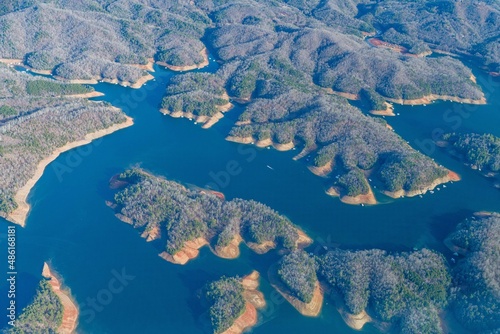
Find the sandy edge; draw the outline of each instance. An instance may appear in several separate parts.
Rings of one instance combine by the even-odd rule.
[[[251,136],[245,137],[227,136],[226,139],[228,141],[244,144],[254,144],[258,147],[263,148],[272,146],[274,148],[279,151],[287,151],[292,150],[295,146],[296,145],[292,142],[286,143],[287,144],[282,144],[274,142],[270,138],[263,140],[257,141]]]
[[[61,286],[60,280],[57,277],[51,270],[47,263],[44,261],[42,276],[49,279],[49,283],[53,291],[59,298],[63,307],[63,311],[62,322],[57,331],[60,334],[69,334],[74,333],[78,322],[78,318],[79,312],[78,308],[75,303],[72,299],[69,292],[63,289]]]
[[[318,176],[326,178],[329,176],[333,169],[334,165],[334,161],[332,160],[331,160],[326,164],[324,165],[319,167],[311,165],[312,166],[308,166],[308,169],[314,174]]]
[[[233,238],[227,246],[223,247],[218,246],[212,247],[210,247],[211,251],[217,256],[224,259],[234,259],[238,258],[240,254],[240,250],[239,246],[240,244],[243,240],[239,233],[233,237]]]
[[[224,117],[224,113],[232,109],[234,105],[229,101],[229,97],[226,92],[220,97],[228,101],[225,105],[216,105],[218,112],[212,116],[197,116],[190,112],[178,111],[171,111],[167,109],[161,108],[159,111],[165,115],[168,115],[174,118],[180,118],[182,117],[190,119],[194,119],[198,123],[203,124],[202,128],[207,129],[211,127]]]
[[[386,106],[386,109],[382,110],[370,110],[369,112],[374,115],[383,116],[395,116],[394,110],[394,106],[391,104],[387,102],[384,102]]]
[[[113,79],[98,77],[94,77],[91,79],[68,79],[54,75],[53,74],[53,70],[40,70],[34,69],[23,63],[23,59],[11,59],[1,58],[0,63],[6,64],[10,66],[18,65],[23,67],[31,72],[44,75],[50,75],[53,79],[67,83],[78,84],[89,84],[93,85],[99,83],[99,81],[104,82],[115,84],[119,84],[123,86],[132,88],[137,89],[141,88],[146,82],[154,79],[154,77],[149,73],[141,77],[135,82],[121,81],[117,79]],[[132,64],[121,64],[124,65],[133,66],[152,72],[154,71],[152,63],[148,62],[148,65]]]
[[[133,125],[134,123],[132,118],[125,116],[127,118],[125,122],[113,125],[105,129],[102,129],[92,133],[87,134],[84,139],[69,143],[57,149],[49,156],[38,163],[36,170],[34,174],[21,189],[16,192],[14,199],[18,206],[19,207],[7,215],[7,220],[24,227],[28,215],[30,210],[30,206],[27,202],[27,198],[30,192],[33,187],[43,174],[45,168],[61,154],[74,148],[89,144],[94,140],[112,133],[119,130]]]
[[[159,254],[160,257],[169,262],[176,264],[185,265],[189,261],[195,258],[199,255],[199,249],[206,245],[210,243],[203,237],[198,237],[197,239],[191,240],[185,242],[183,247],[179,251],[172,255],[165,251]]]
[[[476,99],[454,97],[454,96],[431,94],[422,97],[417,99],[398,99],[382,97],[387,101],[402,105],[422,105],[429,104],[435,101],[442,100],[447,101],[447,100],[459,103],[473,104],[477,105],[481,105],[488,104],[483,92],[481,99],[474,100]],[[332,94],[340,96],[350,100],[361,100],[358,94],[336,91],[330,88],[325,88],[324,91],[328,94]],[[390,116],[390,112],[387,109],[383,111],[379,111],[379,115]],[[470,80],[474,82],[475,77],[471,75]]]
[[[269,268],[268,275],[269,281],[273,288],[279,292],[298,312],[305,316],[311,317],[315,317],[319,316],[322,308],[324,296],[323,290],[318,280],[317,282],[316,280],[314,293],[311,302],[305,303],[285,292],[284,285],[280,281],[276,274],[276,265],[274,265]]]
[[[199,249],[208,245],[213,254],[221,258],[228,259],[234,259],[239,257],[240,253],[239,245],[243,243],[254,252],[258,254],[264,254],[277,247],[276,243],[272,241],[266,241],[259,244],[251,242],[245,242],[241,236],[242,235],[236,234],[233,238],[228,246],[224,247],[215,247],[210,246],[210,241],[205,237],[200,237],[185,242],[183,247],[179,251],[172,255],[165,251],[164,251],[158,255],[165,260],[174,264],[184,265],[191,260],[196,258],[199,254]],[[313,240],[300,229],[295,226],[298,236],[294,246],[301,249],[305,248],[313,243]],[[158,238],[152,238],[149,240],[151,236],[149,232],[143,232],[141,236],[149,241],[154,240]],[[120,214],[117,214],[118,219],[130,224],[133,223],[124,216]]]
[[[369,192],[366,194],[362,194],[355,196],[340,195],[342,194],[336,187],[332,186],[325,192],[329,195],[335,197],[339,197],[341,201],[346,204],[357,205],[361,204],[374,205],[378,203],[372,190],[371,186],[369,186]]]
[[[105,95],[104,93],[96,91],[93,91],[93,92],[81,94],[66,95],[62,95],[62,97],[75,98],[91,98],[103,96]]]
[[[252,273],[242,278],[241,283],[244,289],[243,294],[246,303],[245,308],[245,312],[236,319],[231,327],[220,334],[239,334],[256,325],[258,321],[257,309],[264,308],[266,304],[263,293],[258,290],[260,274],[255,269]]]
[[[421,98],[408,100],[402,99],[384,98],[391,102],[403,105],[418,105],[429,104],[435,101],[440,100],[444,100],[444,101],[448,100],[459,103],[473,104],[478,105],[483,105],[488,103],[484,95],[480,99],[476,100],[467,98],[461,98],[452,96],[444,95],[431,94]]]
[[[436,179],[429,185],[417,190],[411,191],[406,191],[402,189],[394,192],[384,191],[382,192],[388,196],[396,199],[404,196],[411,197],[424,194],[428,191],[431,191],[439,185],[442,184],[447,183],[451,181],[458,181],[461,179],[459,175],[452,171],[448,170],[448,174],[441,178]]]

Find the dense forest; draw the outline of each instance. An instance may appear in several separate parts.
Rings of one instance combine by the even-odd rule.
[[[371,250],[353,251],[336,249],[329,252],[319,258],[320,267],[319,272],[321,278],[325,280],[335,293],[340,294],[344,302],[347,313],[358,314],[368,308],[371,315],[382,321],[391,321],[399,324],[401,333],[441,333],[438,311],[447,305],[451,283],[451,278],[443,257],[439,254],[426,249],[407,253],[390,254],[381,250]]]
[[[415,151],[395,133],[386,128],[385,123],[364,115],[353,107],[343,102],[342,98],[320,95],[308,100],[299,94],[290,93],[275,99],[258,99],[247,108],[240,118],[252,123],[236,126],[229,135],[240,138],[251,136],[257,140],[271,139],[276,143],[285,144],[291,141],[303,142],[306,148],[317,148],[311,150],[314,165],[319,168],[332,163],[336,171],[329,174],[333,182],[342,187],[349,196],[354,196],[367,193],[370,187],[364,173],[368,173],[381,182],[384,190],[392,192],[400,190],[409,191],[417,191],[423,189],[437,179],[445,176],[448,172],[443,168],[438,166],[429,158]],[[334,178],[335,174],[342,176],[338,179]]]
[[[374,3],[360,0],[328,1],[282,1],[242,0],[233,2],[206,0],[187,2],[170,1],[96,0],[72,1],[68,0],[52,1],[41,0],[23,1],[10,1],[0,7],[0,58],[18,58],[32,68],[51,71],[57,76],[68,79],[84,79],[101,78],[135,82],[145,73],[134,64],[146,64],[149,59],[177,66],[200,64],[204,59],[200,53],[207,43],[222,61],[231,63],[227,78],[228,88],[238,97],[249,96],[258,85],[281,86],[293,83],[307,85],[308,81],[340,91],[357,94],[363,89],[371,89],[385,97],[410,99],[422,97],[431,93],[477,99],[482,95],[477,86],[469,80],[471,72],[458,61],[449,57],[427,59],[407,56],[384,49],[371,47],[364,39],[366,35],[381,31],[383,39],[406,46],[413,52],[418,53],[431,47],[453,52],[466,51],[478,57],[493,70],[498,69],[498,4],[480,0],[481,6],[474,6],[472,0],[459,3],[442,1],[431,4],[424,1],[401,2],[387,0]],[[284,59],[292,64],[292,69],[304,75],[306,80],[301,83],[294,80],[293,75],[265,76],[268,69],[289,72],[286,68],[273,68],[265,64],[269,58]],[[248,64],[253,61],[266,66],[256,69]],[[467,10],[475,14],[470,16],[463,13]]]
[[[302,250],[296,250],[282,257],[277,266],[277,275],[292,296],[297,298],[304,303],[309,303],[313,298],[315,287],[318,281],[316,275],[316,263],[314,258],[309,256],[308,253]]]
[[[448,239],[455,250],[460,252],[464,257],[457,264],[453,271],[453,277],[455,289],[455,299],[452,306],[456,316],[464,326],[476,332],[493,333],[500,329],[500,264],[498,260],[500,255],[500,215],[494,214],[488,216],[468,219],[457,226],[456,231],[451,234]]]
[[[215,75],[206,73],[190,73],[182,76],[175,76],[169,83],[167,90],[167,94],[163,99],[161,107],[171,112],[180,111],[190,113],[196,116],[213,116],[220,110],[216,107],[227,104],[229,100],[223,97],[225,93],[223,80]]]
[[[2,174],[0,178],[0,214],[6,215],[18,207],[13,198],[14,194],[32,177],[39,162],[48,156],[56,149],[61,147],[70,142],[83,139],[86,134],[100,130],[125,121],[125,116],[121,111],[104,103],[89,102],[81,99],[66,98],[62,96],[88,92],[93,89],[81,85],[65,84],[47,79],[39,79],[27,74],[17,72],[0,64],[0,74],[3,78],[0,82],[0,170]]]
[[[3,331],[4,334],[31,334],[35,333],[40,334],[55,334],[62,322],[63,308],[58,296],[53,292],[52,288],[46,279],[44,277],[39,284],[33,301],[25,308],[22,311],[15,323],[15,327],[10,328]]]
[[[500,138],[494,136],[490,134],[482,134],[470,133],[460,134],[452,133],[443,136],[443,140],[447,141],[451,148],[453,153],[461,158],[465,162],[475,169],[483,170],[486,172],[493,172],[495,173],[500,171]]]
[[[126,187],[115,194],[114,200],[117,205],[115,209],[119,216],[131,223],[135,227],[148,231],[159,228],[161,232],[166,234],[166,251],[173,255],[183,247],[185,242],[201,237],[211,241],[214,246],[225,247],[236,237],[240,235],[249,244],[258,244],[271,243],[274,247],[278,246],[290,250],[295,249],[299,236],[296,228],[287,218],[261,203],[250,200],[234,199],[230,201],[224,201],[214,195],[196,190],[187,189],[181,184],[151,175],[139,169],[130,169],[119,175],[119,180],[127,183]]]
[[[213,333],[221,333],[231,327],[234,322],[245,310],[245,306],[246,302],[243,293],[244,289],[239,279],[232,277],[222,277],[221,279],[207,284],[204,290],[204,296],[208,302],[209,306],[209,312]]]
[[[340,186],[342,195],[354,196],[368,193],[370,186],[365,178],[369,170],[387,192],[422,192],[437,179],[444,177],[446,171],[412,149],[383,125],[364,116],[344,99],[325,96],[339,91],[352,98],[363,98],[375,109],[383,108],[385,99],[410,100],[434,94],[478,101],[484,97],[480,87],[471,80],[472,72],[457,59],[450,57],[415,57],[390,50],[371,46],[364,38],[378,30],[394,44],[394,35],[419,41],[404,44],[410,51],[427,50],[427,44],[414,34],[422,22],[396,22],[406,12],[423,14],[429,27],[433,27],[443,8],[453,7],[453,13],[463,11],[464,5],[438,4],[429,7],[422,1],[399,3],[392,1],[371,2],[354,0],[334,1],[284,1],[242,0],[233,2],[206,0],[189,2],[120,0],[48,1],[34,0],[27,2],[12,1],[2,7],[0,17],[0,58],[18,58],[32,68],[52,71],[56,76],[68,79],[91,79],[100,78],[134,82],[145,74],[142,66],[150,59],[176,66],[199,64],[203,62],[202,50],[206,47],[219,59],[221,66],[214,74],[189,73],[175,77],[168,87],[162,108],[171,112],[182,111],[209,117],[217,114],[219,107],[228,101],[225,92],[238,101],[250,103],[231,133],[232,137],[252,137],[251,141],[273,141],[278,144],[300,143],[313,153],[316,167],[334,165],[341,180],[332,179],[332,185]],[[471,30],[487,39],[498,25],[497,5],[481,1],[483,9],[474,11],[489,18],[467,18],[466,22],[451,20],[457,31]],[[494,58],[495,42],[483,46],[474,46],[483,61]],[[14,111],[0,108],[2,115],[9,115]],[[449,31],[444,28],[433,32],[438,35]]]

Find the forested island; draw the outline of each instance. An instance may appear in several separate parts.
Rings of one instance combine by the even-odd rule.
[[[255,252],[261,254],[278,247],[287,251],[307,246],[313,241],[296,227],[285,217],[263,204],[252,200],[235,199],[227,201],[206,191],[191,190],[178,183],[148,173],[135,167],[122,173],[112,179],[111,186],[123,188],[116,193],[113,200],[107,204],[114,209],[118,218],[141,230],[143,237],[150,241],[161,238],[166,244],[160,256],[173,263],[183,264],[198,255],[198,248],[208,244],[216,255],[226,258],[236,258],[239,254],[238,244],[242,241]]]
[[[26,199],[30,190],[42,174],[45,167],[61,153],[77,146],[87,144],[92,140],[133,124],[132,120],[120,110],[106,103],[90,102],[81,98],[93,93],[94,88],[78,84],[67,84],[48,79],[35,77],[19,72],[0,64],[0,74],[3,78],[0,82],[0,169],[2,173],[0,180],[0,215],[23,226],[29,210]]]
[[[223,277],[216,281],[207,284],[203,291],[203,297],[209,306],[208,312],[210,319],[211,329],[214,334],[234,334],[241,333],[256,324],[258,319],[257,313],[257,309],[263,308],[266,304],[262,293],[258,290],[260,274],[255,271],[241,279],[237,277]]]
[[[500,166],[500,138],[490,134],[462,133],[449,133],[442,136],[442,141],[438,141],[438,145],[446,148],[449,153],[462,161],[471,168],[479,171],[486,176],[493,179],[495,188],[500,188],[500,180],[499,176]]]

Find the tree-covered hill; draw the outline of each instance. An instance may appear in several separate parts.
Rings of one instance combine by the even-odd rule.
[[[296,70],[304,73],[317,84],[357,95],[362,88],[371,88],[387,98],[413,99],[432,94],[456,96],[461,98],[478,99],[482,93],[469,79],[471,73],[457,60],[447,57],[430,59],[403,56],[392,51],[372,47],[364,41],[365,34],[381,30],[385,39],[395,43],[399,37],[410,50],[419,50],[432,43],[439,43],[443,50],[453,51],[458,47],[477,55],[494,70],[498,63],[498,5],[481,0],[481,6],[473,6],[471,0],[455,4],[446,2],[431,4],[424,1],[403,2],[385,1],[374,3],[362,1],[284,1],[242,0],[233,2],[202,0],[192,2],[120,0],[48,1],[34,0],[7,4],[0,9],[0,58],[22,58],[26,64],[36,69],[51,70],[60,77],[71,79],[103,78],[134,82],[144,73],[130,64],[145,64],[150,57],[162,63],[179,66],[203,63],[203,56],[199,53],[207,42],[223,62],[236,62],[260,56],[290,59]],[[475,15],[465,16],[465,10],[472,10]],[[452,6],[451,12],[441,9]]]
[[[246,301],[243,295],[244,289],[239,279],[231,277],[222,277],[221,279],[207,284],[204,290],[204,295],[210,306],[209,308],[209,312],[213,333],[222,333],[232,326],[235,320],[244,313]]]
[[[399,191],[412,192],[424,189],[437,179],[446,176],[447,172],[444,168],[438,166],[429,158],[414,150],[396,134],[376,119],[364,115],[357,109],[344,102],[342,98],[318,95],[308,99],[309,95],[292,92],[273,99],[257,99],[249,105],[240,118],[243,124],[234,127],[229,135],[239,138],[251,137],[257,140],[271,139],[275,143],[284,144],[296,141],[316,150],[312,151],[314,166],[321,167],[332,163],[336,171],[329,176],[335,181],[334,174],[346,176],[337,183],[350,196],[366,194],[369,190],[364,172],[368,173],[383,184],[382,190],[393,192]]]
[[[358,314],[368,309],[372,315],[379,320],[399,323],[399,330],[405,333],[442,333],[437,312],[447,305],[451,283],[451,278],[444,260],[440,254],[426,249],[409,253],[391,254],[381,250],[351,251],[337,249],[329,252],[320,258],[320,275],[336,293],[340,294],[347,311],[351,314]]]
[[[131,64],[146,64],[149,57],[173,65],[189,65],[203,62],[203,57],[199,52],[205,47],[200,40],[209,21],[205,14],[191,4],[174,1],[96,1],[92,0],[78,1],[35,1],[12,7],[13,12],[8,12],[4,8],[4,15],[0,16],[0,58],[15,58],[22,59],[26,65],[39,70],[50,70],[57,76],[67,79],[91,79],[95,78],[112,79],[127,82],[135,82],[145,73]]]
[[[126,187],[115,194],[114,200],[117,205],[115,209],[120,216],[135,227],[150,231],[158,228],[165,235],[167,253],[174,255],[183,248],[186,242],[199,238],[210,240],[215,247],[227,247],[233,239],[241,236],[247,243],[260,244],[268,244],[272,247],[278,246],[290,250],[296,248],[299,235],[297,230],[287,218],[261,203],[249,200],[235,199],[228,201],[223,201],[214,195],[186,188],[180,184],[160,177],[154,176],[139,169],[131,169],[119,175],[118,179],[127,183]]]

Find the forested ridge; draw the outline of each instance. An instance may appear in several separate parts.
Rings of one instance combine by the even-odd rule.
[[[438,315],[439,311],[447,306],[449,298],[449,290],[451,286],[451,277],[444,258],[438,253],[425,249],[409,253],[390,254],[381,250],[371,250],[353,251],[336,249],[329,252],[319,258],[320,267],[319,271],[320,275],[334,291],[340,295],[348,312],[352,314],[358,314],[368,309],[371,315],[382,321],[391,321],[400,325],[400,331],[406,333],[441,333],[440,322]]]
[[[318,282],[316,274],[317,266],[314,258],[309,256],[308,253],[302,250],[296,250],[282,257],[278,264],[277,270],[277,274],[280,280],[288,290],[292,296],[298,298],[301,302],[308,303],[312,301],[316,285]]]
[[[332,185],[340,187],[342,195],[355,196],[370,193],[367,174],[381,183],[381,190],[391,193],[422,193],[436,180],[445,177],[445,171],[430,160],[413,150],[388,129],[364,116],[343,99],[326,96],[336,91],[367,100],[374,109],[382,108],[386,99],[417,99],[434,94],[479,102],[484,96],[479,86],[470,79],[473,73],[458,60],[448,56],[427,58],[404,55],[386,49],[373,47],[364,39],[379,29],[388,41],[391,30],[417,40],[412,45],[402,43],[412,51],[428,48],[414,33],[422,22],[413,22],[413,16],[408,16],[405,24],[397,22],[404,14],[416,11],[434,28],[443,15],[457,31],[470,30],[469,38],[481,34],[493,41],[492,31],[499,26],[497,18],[497,5],[483,1],[480,13],[488,16],[469,17],[463,22],[449,17],[459,16],[465,5],[442,3],[427,6],[421,1],[402,3],[390,1],[276,1],[242,0],[233,2],[202,0],[186,3],[174,1],[88,0],[77,2],[65,0],[53,1],[10,1],[2,7],[0,14],[0,58],[21,58],[26,65],[39,70],[49,70],[58,77],[69,79],[104,79],[135,82],[146,73],[135,65],[147,63],[149,59],[175,66],[190,66],[205,61],[200,53],[207,46],[223,65],[213,74],[184,74],[176,76],[169,85],[161,107],[165,110],[189,112],[194,115],[211,117],[217,114],[220,107],[228,102],[225,92],[234,99],[250,103],[230,134],[234,137],[245,137],[251,141],[270,141],[286,145],[303,145],[312,152],[315,167],[333,165],[340,180],[332,179]],[[478,46],[475,54],[481,55],[484,62],[495,57]],[[434,34],[443,34],[449,30],[433,28]],[[8,116],[13,110],[3,108],[0,113]],[[30,91],[41,92],[34,83]],[[384,20],[394,23],[383,26]]]
[[[17,206],[13,198],[15,193],[33,176],[39,162],[51,154],[54,150],[67,144],[84,138],[86,134],[100,130],[125,121],[125,116],[121,111],[105,103],[90,102],[82,99],[64,98],[64,95],[70,95],[91,92],[93,88],[81,85],[61,83],[53,80],[36,78],[27,74],[17,72],[0,64],[0,74],[3,78],[0,82],[0,170],[2,174],[0,181],[0,214],[6,215],[14,210]]]
[[[126,182],[126,187],[115,194],[114,200],[117,205],[115,210],[135,227],[149,231],[160,227],[161,234],[165,233],[166,251],[172,255],[181,250],[186,242],[200,237],[212,241],[214,246],[225,247],[236,237],[240,235],[248,243],[262,244],[269,243],[282,248],[291,250],[296,248],[299,235],[295,226],[285,217],[263,204],[252,200],[235,199],[228,201],[224,201],[214,195],[186,188],[180,184],[160,177],[154,176],[139,169],[130,169],[119,175],[119,180]]]
[[[187,189],[182,185],[150,174],[140,169],[130,169],[119,175],[115,181],[123,187],[115,195],[115,209],[121,219],[130,223],[136,228],[147,231],[159,226],[166,244],[166,251],[173,254],[181,249],[186,241],[200,237],[209,239],[212,246],[227,246],[239,233],[247,243],[258,243],[275,242],[288,252],[281,253],[278,261],[269,268],[270,283],[282,293],[306,305],[312,302],[316,287],[320,282],[324,286],[320,290],[326,292],[343,312],[353,316],[367,311],[372,320],[383,326],[392,325],[399,333],[442,333],[442,310],[453,310],[458,320],[472,330],[490,330],[498,328],[499,297],[496,273],[497,269],[499,215],[493,214],[478,218],[474,217],[458,225],[457,229],[445,242],[453,252],[458,251],[461,255],[453,254],[453,261],[448,261],[443,254],[426,248],[407,252],[390,252],[378,249],[354,250],[331,248],[314,253],[297,248],[297,231],[290,221],[263,204],[239,199],[225,201],[205,191]],[[208,286],[206,295],[209,300],[212,323],[215,332],[224,331],[243,311],[239,285],[229,279],[224,278],[219,282]],[[340,303],[336,301],[336,295],[340,296]],[[314,301],[321,304],[321,298]]]
[[[241,120],[248,120],[252,123],[238,126],[231,131],[230,135],[236,137],[246,137],[251,136],[257,140],[271,139],[276,143],[285,144],[295,140],[303,143],[306,148],[313,148],[311,153],[314,166],[321,167],[331,163],[336,169],[329,176],[351,196],[368,193],[369,188],[366,173],[381,181],[383,189],[391,192],[402,190],[409,192],[423,189],[437,179],[446,176],[447,171],[420,153],[414,150],[395,133],[386,128],[385,124],[371,117],[365,116],[353,107],[343,102],[342,98],[320,95],[305,101],[300,94],[291,93],[272,100],[258,99],[248,107],[241,116]],[[333,178],[335,174],[343,176],[338,181]]]
[[[465,257],[459,261],[453,272],[453,277],[455,286],[453,308],[455,315],[464,326],[472,330],[488,333],[493,333],[500,329],[500,264],[498,260],[500,256],[500,214],[492,214],[485,217],[474,217],[459,224],[456,230],[449,237],[450,244]]]
[[[343,92],[358,94],[364,89],[371,89],[378,94],[390,98],[414,99],[430,94],[446,95],[475,99],[481,98],[480,89],[469,79],[471,72],[458,61],[449,57],[423,59],[414,57],[404,57],[392,51],[370,47],[364,40],[366,34],[379,30],[383,32],[382,38],[408,46],[412,50],[428,49],[426,41],[441,44],[444,50],[454,51],[457,45],[478,55],[484,63],[495,68],[498,64],[498,38],[494,35],[498,30],[498,5],[484,1],[480,8],[475,8],[470,0],[456,5],[451,2],[428,4],[424,1],[401,3],[394,1],[314,1],[305,3],[298,1],[263,1],[243,0],[234,2],[203,0],[186,3],[174,1],[90,0],[76,2],[67,0],[51,1],[35,0],[22,2],[8,1],[0,12],[0,58],[21,58],[25,64],[35,69],[52,71],[57,76],[68,79],[82,79],[103,78],[135,83],[145,72],[132,64],[147,64],[148,58],[177,67],[202,63],[204,59],[200,52],[207,43],[228,66],[224,69],[228,86],[235,97],[247,97],[252,94],[260,83],[274,90],[281,86],[306,85],[308,81]],[[287,66],[266,64],[273,57]],[[465,9],[474,11],[475,16],[466,17],[463,13]],[[484,42],[474,43],[470,41],[479,38]],[[304,82],[296,81],[301,75],[305,78]]]

